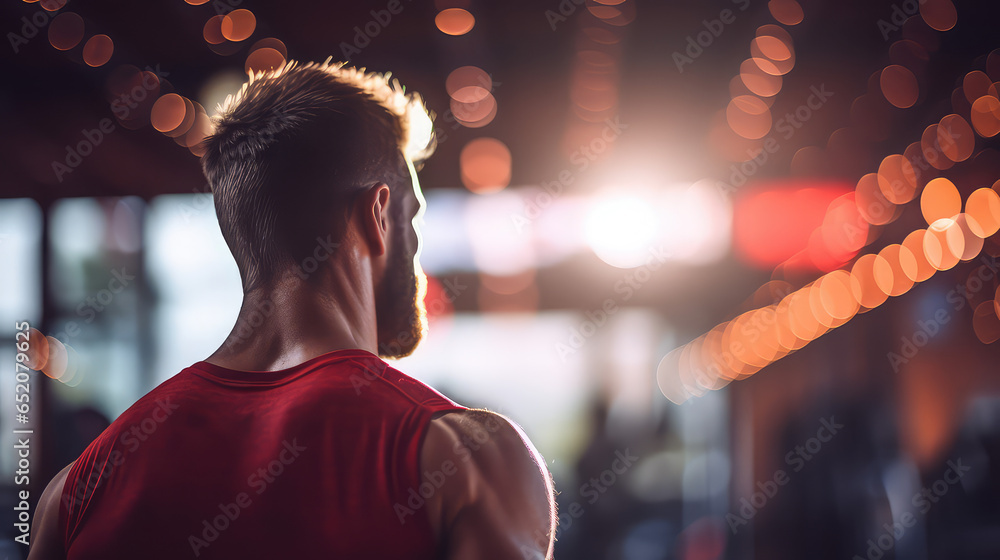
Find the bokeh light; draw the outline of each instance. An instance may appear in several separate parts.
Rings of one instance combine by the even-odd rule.
[[[767,105],[757,97],[746,95],[737,97],[731,100],[726,111],[727,121],[734,132],[747,139],[761,139],[771,130],[772,121],[771,113]]]
[[[740,79],[749,92],[765,98],[774,96],[781,91],[782,83],[782,76],[765,73],[753,59],[747,59],[741,64],[740,71]]]
[[[66,12],[56,15],[49,24],[48,33],[49,42],[55,48],[63,51],[72,49],[82,41],[84,34],[84,21],[82,17],[73,12]]]
[[[920,202],[921,212],[928,226],[946,218],[953,218],[961,211],[962,203],[960,194],[956,186],[948,179],[940,177],[930,181],[925,187],[921,195]]]
[[[440,31],[448,35],[457,36],[466,34],[474,28],[475,24],[475,17],[467,10],[460,8],[449,8],[439,12],[435,18],[435,24]]]
[[[1000,99],[992,95],[984,95],[973,102],[971,109],[970,116],[973,125],[977,133],[984,138],[991,138],[1000,133]]]
[[[856,261],[851,270],[851,280],[852,294],[862,307],[873,309],[885,302],[889,295],[888,291],[882,287],[887,284],[885,277],[885,270],[891,271],[891,267],[881,255],[867,254],[862,256]],[[876,271],[883,275],[877,278]],[[891,284],[891,277],[888,282]]]
[[[286,62],[285,56],[281,52],[274,48],[270,47],[263,47],[253,50],[248,56],[245,63],[245,71],[251,73],[266,72],[280,68],[284,66]]]
[[[462,66],[450,72],[446,80],[446,90],[450,96],[456,95],[455,93],[464,88],[473,86],[492,91],[492,80],[488,73],[480,68],[475,66]]]
[[[450,106],[453,115],[458,122],[469,128],[479,128],[492,122],[497,112],[497,103],[493,95],[485,88],[478,86],[467,86],[459,89],[451,97]]]
[[[965,204],[965,213],[968,220],[968,228],[977,236],[985,239],[995,234],[1000,228],[1000,194],[991,188],[985,187],[976,190],[970,195]]]
[[[49,360],[49,343],[47,338],[36,328],[30,328],[28,332],[28,349],[26,353],[28,359],[25,363],[26,366],[33,370],[39,371],[43,369]]]
[[[256,28],[256,19],[254,15],[250,10],[244,9],[237,9],[230,12],[224,16],[220,24],[221,35],[230,41],[237,42],[243,41],[251,36]]]
[[[941,218],[930,225],[924,238],[924,253],[928,262],[937,270],[950,270],[959,262],[965,250],[965,238],[961,228],[954,218]]]
[[[460,155],[460,163],[461,179],[466,188],[473,192],[481,194],[499,191],[509,185],[511,178],[512,159],[509,148],[502,141],[492,138],[478,138],[469,142],[463,148]]]
[[[963,79],[962,89],[968,102],[972,103],[979,98],[988,94],[988,91],[993,82],[986,73],[978,70],[968,72]]]
[[[222,32],[223,15],[216,15],[207,20],[203,28],[203,37],[205,41],[211,45],[217,45],[223,43],[226,39]]]
[[[882,192],[878,174],[874,173],[866,174],[858,181],[855,192],[855,199],[859,212],[870,225],[883,225],[891,222],[895,215],[896,205],[888,200]]]
[[[894,154],[888,156],[881,161],[877,175],[879,189],[886,199],[896,205],[904,205],[915,198],[917,189],[917,175],[910,161],[902,155]]]
[[[988,301],[980,304],[976,307],[973,313],[973,328],[977,338],[984,344],[991,344],[1000,339],[1000,319],[995,309],[993,301]]]
[[[162,95],[153,105],[151,116],[151,124],[158,131],[166,133],[174,130],[180,126],[184,122],[187,111],[187,106],[184,98],[177,94],[173,93]]]
[[[103,65],[109,61],[114,51],[114,44],[112,40],[108,35],[98,34],[90,38],[86,43],[83,49],[83,58],[85,63],[92,67],[98,67]]]
[[[915,270],[910,267],[903,267],[903,271],[909,278],[915,282],[923,282],[933,276],[936,270],[927,259],[924,250],[924,239],[927,234],[927,230],[923,229],[912,231],[903,241],[902,246],[910,251],[916,266]]]
[[[584,237],[587,243],[599,258],[610,265],[621,268],[633,268],[642,264],[649,258],[651,246],[657,235],[657,217],[650,204],[637,196],[615,194],[595,198],[590,205],[585,218],[584,227]]]
[[[952,138],[952,135],[947,133],[939,136],[938,132],[939,124],[928,125],[921,137],[921,154],[928,164],[938,170],[946,170],[950,168],[954,165],[954,160],[945,156],[941,145],[939,142],[940,138]]]
[[[896,107],[905,109],[911,107],[916,103],[919,96],[919,89],[917,79],[913,72],[901,65],[889,65],[880,73],[880,84],[882,93],[889,102]]]
[[[942,118],[937,129],[937,140],[942,152],[947,158],[956,163],[967,160],[973,153],[975,145],[975,136],[970,126],[966,120],[957,114],[951,114]]]
[[[984,239],[974,233],[970,226],[970,222],[966,214],[962,213],[957,216],[955,221],[963,237],[962,248],[960,252],[956,251],[961,261],[968,261],[973,259],[979,255],[984,245]]]
[[[918,263],[913,253],[909,248],[899,244],[891,244],[882,249],[879,253],[880,258],[875,263],[875,273],[876,279],[884,276],[884,272],[880,270],[883,266],[888,268],[891,281],[887,286],[879,286],[885,288],[886,293],[890,296],[895,297],[901,296],[912,288],[914,284],[914,280],[918,275]]]
[[[957,22],[957,10],[951,0],[922,0],[919,4],[919,13],[928,26],[938,31],[947,31],[953,28]]]
[[[793,26],[802,22],[804,18],[803,11],[799,3],[795,0],[770,0],[768,3],[768,8],[771,14],[778,22],[789,26]]]

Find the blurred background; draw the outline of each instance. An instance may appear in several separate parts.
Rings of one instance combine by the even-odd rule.
[[[331,57],[392,75],[425,97],[440,147],[419,173],[428,204],[421,262],[429,277],[430,335],[412,356],[393,364],[463,404],[496,410],[520,422],[546,459],[561,493],[557,559],[1000,558],[1000,378],[997,374],[1000,156],[995,136],[1000,132],[1000,4],[967,0],[711,0],[685,3],[650,0],[367,0],[348,3],[266,3],[249,0],[173,0],[157,3],[4,2],[0,15],[6,37],[0,93],[0,323],[9,343],[0,345],[1,555],[21,559],[27,550],[15,541],[15,429],[33,429],[30,481],[32,504],[49,480],[139,396],[216,349],[231,329],[242,298],[237,270],[222,239],[197,158],[216,105],[243,83],[247,71]],[[44,334],[49,359],[30,374],[30,421],[16,421],[15,334],[23,320]]]

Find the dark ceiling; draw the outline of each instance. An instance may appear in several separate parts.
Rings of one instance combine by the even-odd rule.
[[[142,3],[119,0],[84,4],[72,1],[60,11],[79,12],[86,22],[87,34],[104,33],[114,38],[116,50],[110,63],[95,69],[81,63],[80,47],[63,53],[48,44],[44,29],[17,49],[3,48],[4,78],[0,93],[0,113],[4,125],[0,197],[32,196],[41,200],[67,196],[179,193],[202,188],[197,158],[150,128],[114,131],[77,167],[57,181],[51,162],[66,159],[66,148],[112,113],[105,95],[105,83],[117,64],[160,67],[177,93],[194,97],[203,82],[222,69],[242,68],[246,48],[228,57],[213,53],[202,38],[202,27],[223,0],[192,7],[181,0]],[[472,32],[460,37],[445,36],[434,26],[434,2],[402,0],[402,10],[350,62],[375,70],[392,72],[408,87],[421,92],[439,115],[449,108],[444,83],[449,70],[468,64],[479,65],[494,76],[499,109],[495,122],[481,129],[456,129],[423,171],[424,188],[459,187],[458,152],[465,140],[486,134],[502,139],[512,148],[515,184],[537,183],[555,176],[567,163],[558,146],[570,121],[569,78],[575,44],[589,15],[582,6],[552,28],[545,11],[575,8],[573,0],[474,1],[470,8],[478,20]],[[681,2],[630,0],[636,2],[638,17],[624,29],[619,107],[622,121],[630,124],[629,134],[618,147],[619,154],[638,153],[673,180],[689,180],[726,172],[707,147],[708,119],[728,102],[728,83],[745,57],[756,26],[774,22],[764,1],[753,1],[695,63],[678,72],[671,54],[686,47],[686,38],[702,31],[703,22],[743,1]],[[864,92],[869,76],[887,62],[892,33],[886,41],[877,21],[893,16],[891,1],[809,2],[804,0],[805,22],[789,29],[795,41],[797,64],[783,91],[792,106],[799,104],[811,85],[824,83],[836,93],[833,106],[795,137],[795,145],[824,144],[831,131],[846,124],[850,99]],[[259,24],[251,40],[271,36],[286,42],[290,58],[304,60],[341,59],[342,43],[354,40],[355,28],[372,20],[371,10],[385,10],[387,0],[319,3],[268,3],[243,0],[238,6],[255,12]],[[996,46],[997,2],[958,2],[959,26],[941,36],[944,44],[932,62],[933,88],[926,98],[946,100],[955,80],[972,68],[973,60]],[[21,34],[22,20],[42,10],[38,3],[9,2],[0,7],[5,32]],[[902,130],[897,144],[910,142],[913,131],[940,117],[934,103],[928,103],[909,131]],[[770,172],[778,176],[787,166],[775,165]],[[786,159],[795,149],[784,149]]]
[[[71,0],[60,12],[74,11],[84,18],[87,34],[104,33],[114,38],[115,51],[110,63],[94,69],[82,63],[80,47],[62,53],[49,45],[44,29],[21,45],[1,48],[4,68],[0,97],[0,121],[5,126],[0,146],[0,197],[32,197],[44,204],[61,197],[137,195],[143,197],[204,190],[198,158],[149,126],[133,131],[118,126],[71,172],[58,179],[52,163],[65,160],[67,148],[112,115],[105,87],[111,73],[122,64],[161,69],[174,91],[194,98],[205,81],[222,70],[242,69],[247,49],[225,57],[211,51],[202,37],[202,27],[223,0],[193,7],[182,0],[135,2],[120,0],[92,3]],[[512,149],[514,185],[536,184],[556,177],[568,164],[562,145],[567,128],[575,122],[570,95],[572,60],[590,14],[574,0],[467,1],[477,26],[465,36],[445,36],[433,23],[438,9],[432,1],[402,0],[403,9],[350,62],[376,71],[392,71],[402,83],[424,95],[430,108],[440,115],[449,109],[444,79],[456,66],[477,65],[493,75],[498,117],[483,129],[447,128],[448,136],[420,174],[424,189],[461,188],[457,155],[467,140],[486,135],[501,139]],[[596,176],[609,176],[639,165],[670,182],[727,177],[731,165],[711,150],[710,119],[730,102],[729,83],[746,57],[757,26],[774,23],[765,0],[726,0],[696,1],[626,0],[635,3],[638,16],[625,29],[621,44],[618,115],[630,127]],[[828,105],[798,131],[755,179],[787,177],[792,156],[802,146],[826,146],[832,132],[851,124],[850,103],[869,88],[870,77],[889,63],[889,48],[902,34],[879,24],[916,1],[802,1],[805,21],[788,29],[794,39],[796,62],[772,110],[776,116],[803,104],[813,86],[824,86],[835,93]],[[889,139],[867,143],[848,164],[826,168],[822,173],[851,181],[876,169],[882,157],[918,139],[922,130],[951,111],[951,92],[967,71],[985,68],[986,54],[999,46],[1000,2],[957,1],[958,26],[940,35],[941,48],[932,54],[918,106],[895,120]],[[242,0],[237,7],[253,10],[258,28],[248,43],[274,36],[287,44],[289,58],[305,61],[342,58],[342,48],[389,0],[297,3]],[[688,38],[704,30],[704,22],[746,3],[747,9],[690,65],[679,72],[672,55],[686,48]],[[729,301],[715,301],[716,310],[732,309],[748,291],[719,289],[731,273],[748,272],[729,261],[698,288],[705,294],[724,293]],[[11,2],[0,4],[0,19],[9,42],[40,9],[38,3]],[[755,270],[743,283],[749,291],[767,276]],[[552,27],[547,10],[574,12]],[[662,291],[649,291],[649,301],[661,301]]]

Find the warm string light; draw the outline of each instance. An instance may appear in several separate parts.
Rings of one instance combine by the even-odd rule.
[[[62,51],[70,51],[83,43],[81,55],[84,63],[92,67],[100,67],[107,63],[111,58],[114,52],[114,42],[108,35],[102,34],[91,35],[84,44],[86,24],[83,18],[75,12],[64,12],[54,16],[49,24],[47,32],[49,43],[53,48]],[[44,0],[38,4],[49,13],[62,9],[66,4],[67,0]]]
[[[851,270],[835,269],[800,289],[784,294],[778,302],[751,310],[721,324],[695,340],[668,353],[658,364],[657,383],[665,397],[678,403],[748,377],[862,313],[882,305],[890,297],[898,297],[937,273],[978,257],[986,239],[1000,230],[1000,181],[972,193],[965,202],[965,213],[957,187],[945,177],[930,179],[919,196],[922,213],[929,227],[910,232],[902,244],[891,244],[876,254],[866,254],[856,260]],[[925,129],[920,142],[910,145],[904,153],[885,157],[878,170],[859,179],[854,196],[860,214],[871,226],[882,226],[900,217],[903,206],[916,198],[922,172],[912,163],[919,157],[935,170],[942,171],[969,159],[974,153],[974,131],[986,139],[1000,133],[1000,83],[993,83],[986,72],[970,71],[952,97],[955,111]],[[914,106],[920,96],[917,74],[901,64],[889,64],[878,75],[877,83],[885,101],[902,110]],[[992,299],[975,307],[973,323],[978,338],[988,344],[1000,339],[1000,288]],[[920,6],[928,27],[942,32],[955,25],[951,0],[939,0]],[[735,132],[747,131],[745,115],[760,117],[769,103],[757,103],[735,95],[737,118],[727,118]],[[918,43],[897,41],[890,50],[890,59],[927,61],[926,53]],[[747,70],[746,61],[741,68],[742,83],[749,89],[752,85],[762,92],[768,84]],[[987,66],[1000,73],[1000,49],[989,54]],[[955,100],[967,100],[966,112]],[[874,241],[877,235],[867,238],[866,245]]]
[[[930,279],[936,272],[949,270],[962,261],[971,261],[980,255],[985,239],[1000,230],[1000,195],[991,187],[976,190],[965,202],[965,212],[936,220],[927,227],[911,232],[902,244],[891,244],[876,254],[866,254],[858,259],[850,270],[839,269],[825,274],[815,281],[782,297],[779,302],[746,312],[717,326],[708,333],[673,351],[663,358],[657,372],[658,383],[665,396],[678,403],[709,390],[721,388],[733,380],[743,379],[848,322],[856,315],[879,307],[891,297],[903,296],[916,284]],[[980,340],[1000,340],[1000,326],[995,331],[997,335],[978,333],[994,333],[994,324],[1000,325],[1000,292],[998,297],[977,307],[974,320]]]

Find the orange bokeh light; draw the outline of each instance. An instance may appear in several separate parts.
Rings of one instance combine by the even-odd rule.
[[[464,35],[473,29],[475,25],[475,17],[467,10],[460,8],[447,8],[438,13],[435,19],[435,24],[440,31],[448,35],[455,36]]]
[[[951,114],[942,118],[937,129],[938,143],[943,154],[953,162],[962,162],[969,158],[973,153],[975,145],[975,136],[971,127],[965,119],[956,114]]]
[[[925,22],[933,29],[940,31],[947,31],[953,28],[957,22],[957,11],[951,0],[921,0],[919,3],[919,12]]]
[[[470,191],[481,194],[492,193],[503,189],[510,184],[512,160],[510,151],[506,145],[499,140],[491,138],[477,138],[465,145],[460,154],[460,165],[462,182]]]
[[[63,51],[72,49],[82,41],[85,27],[83,18],[74,12],[65,12],[55,16],[49,24],[48,35],[50,44],[55,48]]]
[[[880,190],[887,200],[898,205],[906,204],[916,196],[917,184],[917,176],[910,161],[902,155],[894,154],[888,156],[881,161],[877,175],[877,179]]]
[[[953,218],[961,212],[962,204],[960,193],[955,185],[946,178],[940,177],[930,181],[925,187],[921,195],[920,204],[922,214],[926,222],[930,225],[944,218]]]
[[[880,270],[883,266],[889,268],[891,280],[887,286],[879,285],[883,287],[887,287],[886,291],[889,296],[897,297],[909,291],[914,286],[914,280],[918,275],[918,263],[913,253],[909,248],[899,244],[891,244],[878,253],[882,259],[876,261],[875,266],[876,279],[884,276],[884,271]]]
[[[85,63],[92,67],[98,67],[103,65],[109,61],[114,51],[114,43],[108,35],[100,34],[92,37],[85,44],[83,50],[83,58]]]
[[[924,238],[927,234],[927,230],[923,229],[912,231],[901,244],[908,249],[913,257],[916,267],[915,271],[909,268],[902,268],[908,277],[915,282],[922,282],[933,276],[936,270],[927,259],[924,250]],[[910,276],[911,271],[913,275]]]
[[[174,130],[182,124],[186,116],[187,106],[184,98],[177,94],[173,93],[169,93],[164,95],[157,99],[153,106],[150,118],[152,126],[158,131],[166,133]]]
[[[916,76],[906,67],[899,65],[889,65],[880,74],[880,84],[882,93],[889,102],[896,107],[905,109],[911,107],[917,102],[919,95],[919,88]]]
[[[858,181],[855,192],[855,201],[862,217],[871,225],[883,225],[891,222],[895,215],[896,205],[887,199],[881,190],[878,173],[869,173]]]
[[[965,250],[965,239],[961,228],[955,220],[950,218],[943,218],[936,221],[927,229],[927,233],[924,238],[924,253],[928,262],[937,270],[948,270],[954,267],[959,261]]]
[[[880,255],[866,254],[857,260],[851,270],[851,279],[852,293],[860,305],[868,309],[872,309],[884,303],[888,297],[888,292],[880,287],[885,283],[884,272],[886,268],[891,269]],[[876,277],[876,268],[883,276],[880,282]]]
[[[985,138],[991,138],[1000,133],[1000,100],[992,95],[984,95],[973,102],[970,115],[973,125],[979,135]]]
[[[744,95],[731,99],[726,111],[727,121],[734,132],[747,139],[761,139],[771,130],[772,118],[768,106],[760,99],[754,96]]]
[[[985,187],[973,192],[966,201],[965,208],[969,228],[977,237],[986,238],[992,236],[1000,229],[1000,194],[991,188]]]
[[[768,3],[768,8],[772,16],[779,22],[785,25],[792,26],[796,25],[802,22],[804,18],[803,11],[800,4],[795,0],[770,0]]]
[[[244,9],[237,9],[230,12],[224,16],[221,22],[220,29],[222,36],[230,41],[237,42],[243,41],[251,36],[256,28],[256,19],[254,15],[250,10]]]

